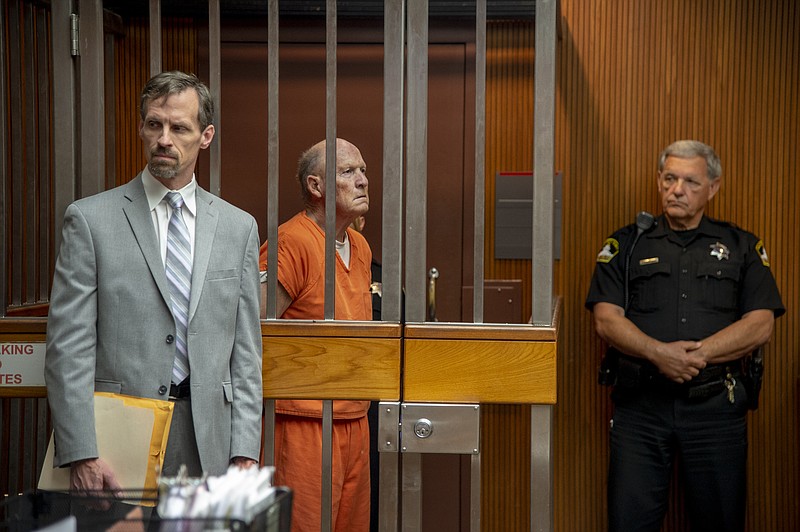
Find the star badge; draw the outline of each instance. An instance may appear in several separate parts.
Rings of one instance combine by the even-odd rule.
[[[729,259],[730,252],[728,248],[724,244],[717,242],[708,246],[711,248],[710,255],[716,257],[720,261],[724,259]]]

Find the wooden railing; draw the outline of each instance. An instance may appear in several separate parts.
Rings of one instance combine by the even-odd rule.
[[[45,388],[34,386],[0,387],[0,494],[17,494],[36,485],[44,458],[51,426],[49,411],[47,405]],[[45,342],[46,320],[42,318],[0,319],[0,343],[41,343]],[[4,367],[0,366],[0,375],[11,371],[7,362]]]
[[[270,320],[262,322],[264,397],[270,399],[288,398],[301,399],[340,399],[397,401],[400,397],[400,369],[401,325],[378,322],[356,322]]]
[[[261,323],[263,343],[263,383],[265,403],[280,398],[317,399],[321,398],[432,403],[504,403],[553,405],[556,400],[556,364],[559,308],[556,308],[553,326],[446,324],[396,324],[381,322],[353,322],[266,320]],[[1,487],[5,494],[19,493],[35,487],[51,429],[45,387],[0,387],[3,421],[0,431]],[[32,319],[0,319],[0,342],[45,342],[46,320]]]

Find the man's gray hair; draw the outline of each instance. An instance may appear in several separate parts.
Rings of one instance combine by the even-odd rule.
[[[663,171],[667,158],[671,156],[681,158],[686,158],[701,157],[705,159],[707,167],[707,174],[710,180],[716,180],[721,176],[722,172],[721,163],[719,158],[712,147],[699,141],[693,140],[680,140],[674,142],[664,149],[660,155],[658,163],[658,172]]]
[[[170,71],[158,74],[151,78],[143,88],[140,98],[140,112],[142,120],[146,119],[147,107],[150,102],[166,96],[179,94],[188,89],[194,89],[198,95],[199,105],[197,118],[202,132],[214,121],[214,105],[208,87],[194,75],[178,71]]]
[[[302,153],[299,159],[296,177],[299,183],[302,197],[305,207],[310,206],[312,201],[310,193],[307,188],[306,177],[309,175],[315,175],[320,177],[324,180],[326,168],[326,144],[324,140],[315,144]]]

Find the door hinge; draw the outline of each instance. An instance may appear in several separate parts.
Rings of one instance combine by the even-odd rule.
[[[70,54],[72,57],[76,57],[80,55],[79,40],[79,15],[74,13],[70,15]]]

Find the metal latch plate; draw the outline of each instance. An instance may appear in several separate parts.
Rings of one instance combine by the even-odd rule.
[[[478,454],[480,449],[480,408],[478,404],[401,403],[400,419],[401,425],[401,451],[405,453],[470,454]]]

